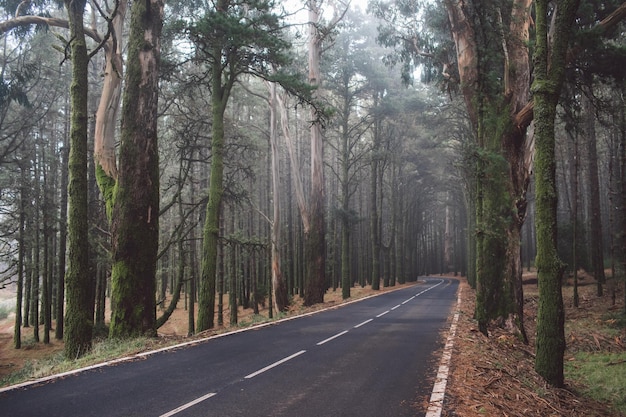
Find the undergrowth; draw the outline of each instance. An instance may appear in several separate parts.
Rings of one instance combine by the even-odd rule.
[[[590,397],[599,402],[612,404],[613,408],[621,413],[626,414],[626,352],[613,353],[599,352],[578,352],[573,359],[565,363],[565,368],[566,376],[572,379],[580,382],[583,387],[583,394]]]

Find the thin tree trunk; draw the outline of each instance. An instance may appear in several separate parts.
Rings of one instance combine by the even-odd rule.
[[[621,232],[618,235],[618,240],[617,245],[620,250],[619,265],[619,269],[622,275],[622,279],[624,283],[624,314],[626,314],[626,103],[624,100],[626,96],[626,84],[622,80],[621,91],[621,110],[619,116],[619,123],[620,127],[618,136],[619,146],[618,145],[619,153],[618,157],[619,169],[619,176],[618,180],[620,195],[620,208],[617,214],[618,219],[618,228]]]
[[[55,336],[56,340],[62,340],[64,332],[64,315],[65,293],[66,256],[67,244],[67,206],[68,196],[67,192],[68,184],[68,168],[69,146],[64,146],[61,150],[62,161],[61,162],[61,195],[59,225],[59,239],[58,262],[58,275]]]
[[[16,295],[15,317],[14,330],[14,345],[15,349],[20,349],[22,344],[21,336],[22,316],[22,308],[24,281],[24,260],[25,244],[26,206],[26,196],[27,194],[25,180],[26,176],[23,168],[21,168],[21,175],[22,185],[20,191],[20,209],[19,218],[18,241],[18,257],[17,272]]]
[[[34,190],[34,196],[35,200],[34,211],[34,232],[33,263],[31,284],[32,288],[31,293],[31,310],[30,312],[33,329],[33,337],[35,342],[40,342],[39,327],[41,322],[40,317],[40,294],[41,272],[41,265],[40,261],[41,247],[40,219],[41,207],[40,202],[41,186],[40,179],[40,174],[41,165],[35,156],[34,175],[35,173]]]
[[[230,325],[232,326],[238,324],[238,312],[237,295],[238,287],[237,283],[238,279],[237,266],[236,249],[233,243],[230,247],[230,275],[229,296],[230,318]],[[236,217],[233,210],[231,215],[232,219],[232,231],[234,232],[236,229]]]
[[[380,290],[380,256],[381,248],[379,230],[378,191],[379,164],[380,128],[380,121],[376,120],[373,136],[374,138],[374,143],[371,150],[372,154],[370,185],[370,236],[372,249],[371,282],[371,286],[373,290]]]
[[[588,201],[588,205],[590,218],[589,225],[589,242],[591,258],[592,271],[597,283],[597,295],[602,297],[603,291],[603,286],[606,281],[604,270],[604,264],[603,247],[599,181],[598,174],[598,167],[596,143],[595,116],[595,108],[592,101],[593,94],[592,81],[591,76],[587,76],[586,82],[583,88],[582,102],[587,150],[587,157],[588,165],[587,170],[589,187],[590,193]]]
[[[573,302],[575,307],[579,307],[578,278],[578,255],[577,251],[578,241],[578,168],[579,162],[578,141],[578,137],[572,134],[573,144],[573,161],[571,170],[572,192],[572,197],[571,220],[573,230],[572,235],[572,243],[573,295]]]

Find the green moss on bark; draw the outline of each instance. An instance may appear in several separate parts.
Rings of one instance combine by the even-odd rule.
[[[92,341],[94,304],[93,299],[93,290],[89,272],[88,234],[87,159],[87,143],[88,121],[87,111],[88,81],[88,59],[83,24],[83,15],[86,1],[82,0],[65,1],[69,16],[71,40],[70,44],[72,68],[72,82],[70,88],[70,139],[68,205],[68,270],[65,277],[66,283],[67,299],[64,328],[64,353],[67,358],[77,358],[90,350]]]
[[[163,4],[156,0],[146,2],[134,2],[132,7],[125,88],[123,102],[119,171],[119,178],[112,190],[112,222],[111,226],[113,251],[110,337],[125,338],[143,335],[156,336],[155,278],[158,247],[159,217],[159,175],[157,125],[159,59]]]

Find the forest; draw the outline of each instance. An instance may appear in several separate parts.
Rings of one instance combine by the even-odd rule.
[[[327,291],[339,291],[346,300],[355,286],[387,287],[414,281],[423,275],[449,273],[465,277],[476,292],[475,318],[482,333],[494,322],[527,340],[523,310],[522,271],[536,267],[539,285],[535,369],[550,385],[563,386],[564,319],[561,286],[571,277],[575,293],[580,269],[596,277],[597,293],[626,298],[626,71],[625,4],[610,0],[369,1],[185,0],[130,2],[126,0],[1,0],[0,142],[0,287],[14,293],[15,330],[14,347],[19,350],[27,333],[39,344],[63,339],[66,358],[77,358],[90,350],[96,334],[116,339],[155,335],[177,307],[187,309],[189,336],[228,322],[237,323],[237,309],[224,310],[224,302],[255,310],[269,304],[269,317],[280,316],[298,296],[308,306],[323,302]]]

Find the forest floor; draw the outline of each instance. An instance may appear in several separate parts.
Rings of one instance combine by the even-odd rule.
[[[444,407],[443,416],[581,416],[590,417],[609,416],[614,417],[626,415],[613,410],[610,401],[599,402],[588,397],[585,393],[589,387],[580,377],[573,380],[566,375],[566,387],[558,390],[546,384],[534,370],[534,336],[538,294],[535,274],[529,273],[524,275],[525,311],[525,325],[530,341],[528,346],[504,329],[491,328],[489,338],[482,335],[472,317],[474,308],[474,292],[461,277],[461,307]],[[626,328],[623,323],[616,329],[614,316],[624,309],[623,288],[617,291],[617,304],[612,306],[610,293],[602,297],[596,296],[596,285],[592,278],[584,275],[580,288],[580,307],[573,307],[572,287],[568,284],[562,288],[566,310],[566,368],[575,370],[578,365],[578,353],[618,353],[622,359],[609,361],[602,366],[616,367],[619,372],[626,375]],[[0,386],[6,385],[10,375],[53,357],[62,355],[63,344],[51,335],[51,344],[32,342],[32,329],[25,329],[23,348],[18,350],[12,348],[13,318],[11,314],[7,319],[0,320]],[[176,342],[189,340],[186,336],[188,319],[181,302],[176,312],[159,331],[160,337],[137,351],[146,350]],[[305,309],[296,297],[288,315],[297,315],[316,309],[333,307],[342,303],[341,290],[327,292],[324,303]],[[243,310],[240,306],[238,328],[261,321],[262,317],[253,315],[252,309]],[[376,293],[370,287],[351,289],[352,300]],[[201,336],[233,330],[227,326],[222,326]],[[228,322],[229,312],[225,296],[224,320]],[[267,316],[267,308],[261,308],[260,315]],[[382,289],[388,291],[400,288],[396,286]],[[447,331],[447,327],[441,336],[444,342]],[[615,402],[626,401],[622,398],[614,398]],[[50,367],[50,373],[54,373],[54,367]],[[439,361],[434,357],[433,364]]]
[[[462,299],[443,416],[508,416],[512,417],[549,416],[574,416],[578,417],[625,416],[614,409],[616,405],[626,411],[626,387],[621,379],[615,391],[611,391],[611,381],[604,381],[608,388],[604,387],[606,399],[602,402],[592,399],[587,392],[595,388],[577,370],[587,371],[589,358],[602,357],[598,367],[610,368],[611,372],[626,375],[626,321],[621,314],[624,310],[624,291],[622,287],[615,289],[616,302],[613,306],[611,292],[606,288],[602,297],[597,297],[597,284],[593,277],[579,272],[579,307],[573,305],[573,287],[570,282],[563,286],[566,346],[565,359],[565,387],[560,389],[549,386],[534,370],[534,347],[538,299],[536,272],[524,274],[524,324],[529,340],[528,345],[506,330],[494,327],[489,329],[489,339],[480,333],[476,322],[473,318],[475,293],[463,279],[461,283],[461,295]]]

